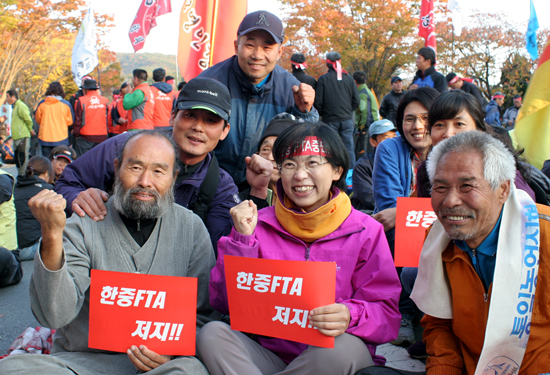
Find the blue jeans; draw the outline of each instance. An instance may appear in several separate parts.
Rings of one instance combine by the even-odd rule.
[[[35,244],[25,248],[21,249],[20,250],[19,256],[21,261],[32,260],[33,260],[40,243],[40,241],[39,241],[35,243]]]
[[[353,119],[337,122],[326,122],[332,128],[339,134],[342,139],[347,150],[350,156],[350,169],[354,168],[356,161],[354,147],[354,131],[355,125]]]

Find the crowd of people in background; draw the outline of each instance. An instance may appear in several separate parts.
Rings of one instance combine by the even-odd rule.
[[[31,305],[40,323],[63,328],[53,342],[59,344],[49,358],[33,361],[30,369],[78,368],[89,360],[123,374],[138,370],[161,375],[172,369],[187,369],[194,374],[397,374],[392,369],[373,366],[385,364],[375,346],[386,343],[408,347],[411,357],[427,359],[427,373],[435,374],[452,367],[458,373],[473,374],[484,350],[483,332],[476,332],[476,342],[464,337],[468,319],[473,319],[477,330],[501,328],[497,319],[465,301],[466,294],[455,292],[460,276],[467,273],[470,293],[487,296],[493,284],[505,282],[502,272],[495,268],[496,240],[503,228],[514,233],[514,214],[524,206],[540,207],[542,229],[550,198],[550,178],[522,159],[510,136],[522,104],[522,96],[513,96],[513,106],[502,111],[505,95],[498,91],[486,102],[474,81],[451,72],[446,77],[437,71],[435,50],[421,47],[415,60],[418,70],[407,89],[401,76],[390,77],[391,91],[378,102],[363,71],[346,72],[340,53],[333,51],[326,55],[327,72],[316,79],[307,74],[306,56],[298,52],[291,56],[291,73],[278,65],[284,39],[283,24],[274,14],[262,11],[248,14],[239,25],[234,56],[204,71],[200,76],[178,86],[161,66],[151,72],[135,68],[131,80],[112,92],[112,102],[103,96],[98,80],[84,76],[79,91],[68,99],[60,82],[50,82],[43,99],[32,109],[20,100],[17,89],[6,92],[11,111],[11,135],[1,133],[2,163],[18,168],[15,178],[0,168],[0,287],[18,284],[22,277],[21,261],[35,259],[36,282],[31,287]],[[64,295],[78,292],[74,299],[82,299],[89,281],[75,263],[93,258],[85,270],[104,267],[108,257],[118,271],[199,277],[197,357],[174,359],[134,346],[125,354],[92,353],[75,331],[87,332],[87,301],[71,304]],[[219,314],[229,314],[223,255],[286,260],[330,261],[338,263],[335,303],[312,310],[309,321],[324,335],[336,337],[334,349],[323,349],[275,338],[244,335],[220,320]],[[393,267],[397,199],[401,197],[430,197],[439,220],[429,234],[424,247],[440,249],[439,255],[415,269]],[[166,264],[164,269],[130,266],[106,251],[107,240],[136,250],[152,251],[150,237],[171,257],[197,261],[185,272],[176,271],[160,253],[152,254]],[[550,306],[537,307],[534,291],[535,310],[527,352],[513,356],[522,374],[531,374],[536,356],[550,347],[550,336],[543,337],[539,323],[546,320]],[[0,370],[15,373],[29,365],[23,358],[1,359]],[[171,236],[159,223],[171,221],[195,230]],[[60,312],[40,303],[43,294],[76,313]],[[425,330],[424,340],[415,336],[413,326],[420,318]],[[473,265],[471,270],[457,269],[456,256]],[[548,276],[542,254],[538,285]],[[447,273],[452,279],[441,290],[428,283],[441,283]],[[441,315],[435,293],[447,295]],[[493,165],[504,174],[494,179],[486,169]],[[458,155],[471,162],[461,164],[447,156]],[[62,280],[66,292],[49,289]],[[454,314],[450,313],[455,297],[462,299]],[[473,221],[479,230],[462,233]],[[514,244],[524,241],[519,234],[510,237]],[[550,373],[548,362],[536,372]],[[497,303],[505,304],[499,288]],[[37,138],[38,148],[31,148],[32,138]],[[105,239],[93,228],[103,228]]]

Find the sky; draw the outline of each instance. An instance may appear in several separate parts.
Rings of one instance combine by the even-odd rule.
[[[128,31],[140,5],[142,0],[127,0],[123,1],[103,0],[89,0],[93,5],[95,11],[101,13],[109,13],[114,16],[115,26],[105,40],[112,51],[117,52],[132,53],[133,49],[128,36]],[[172,0],[172,13],[157,18],[157,26],[151,30],[146,40],[144,48],[137,53],[147,52],[152,53],[177,54],[179,19],[180,10],[185,0]],[[512,22],[526,22],[529,18],[529,0],[461,0],[466,3],[466,7],[477,9],[483,12],[503,11]],[[267,10],[281,17],[283,14],[277,0],[248,0],[248,12],[253,12],[259,10]],[[533,0],[541,28],[550,28],[550,0]]]

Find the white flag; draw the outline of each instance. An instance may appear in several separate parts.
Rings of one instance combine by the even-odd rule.
[[[463,9],[464,5],[464,0],[448,0],[448,5],[447,9],[452,13],[452,22],[455,36],[460,36],[462,30],[463,24],[463,20],[465,16],[465,9]]]
[[[81,84],[81,78],[92,71],[98,65],[97,46],[97,41],[95,25],[95,20],[91,6],[85,16],[75,42],[72,53],[72,67],[73,79],[79,88]]]

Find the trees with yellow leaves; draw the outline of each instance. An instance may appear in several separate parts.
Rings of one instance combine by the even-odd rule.
[[[21,95],[31,106],[45,91],[45,86],[55,80],[59,80],[70,89],[72,81],[70,64],[72,48],[85,11],[86,1],[82,0],[54,1],[50,0],[0,0],[0,90],[2,94],[0,98],[0,105],[5,101],[5,92],[14,86],[16,81]],[[109,16],[96,14],[96,21],[100,35],[104,34],[111,20]]]

